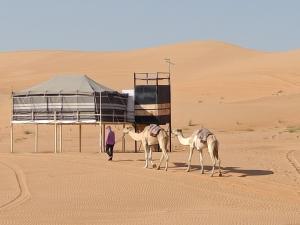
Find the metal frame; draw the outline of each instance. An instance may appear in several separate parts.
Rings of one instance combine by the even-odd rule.
[[[68,121],[62,120],[56,120],[58,112],[54,111],[53,116],[54,120],[34,120],[35,113],[31,112],[31,120],[17,121],[13,120],[14,116],[12,110],[11,119],[11,153],[15,152],[14,151],[14,125],[22,124],[35,125],[35,133],[34,148],[34,152],[38,153],[38,126],[43,124],[44,125],[54,125],[54,153],[58,152],[57,144],[58,146],[58,138],[59,140],[59,152],[63,151],[62,147],[63,141],[63,135],[62,131],[63,125],[79,125],[79,152],[82,152],[82,125],[99,125],[99,153],[105,152],[105,125],[123,125],[124,128],[126,124],[131,124],[129,121],[128,123],[124,117],[124,122],[102,122],[102,114],[94,114],[88,113],[90,114],[76,112],[77,116],[77,119]],[[92,120],[81,120],[79,115],[91,115],[100,117],[100,121]],[[125,140],[126,139],[122,138],[122,152],[125,152]],[[59,139],[58,136],[58,125],[59,127]],[[126,117],[126,114],[123,115]],[[101,97],[100,100],[101,102]],[[23,115],[26,116],[28,115]]]
[[[154,85],[155,85],[158,87],[162,81],[167,81],[167,84],[164,85],[170,85],[170,108],[169,106],[170,114],[170,121],[168,125],[169,125],[169,144],[170,152],[172,151],[171,138],[172,126],[172,122],[171,103],[171,76],[170,71],[168,72],[163,72],[149,73],[143,72],[145,73],[134,73],[134,91],[136,88],[136,86],[138,86],[137,82],[146,82],[146,85],[150,85],[150,83],[154,81]],[[137,142],[135,142],[135,152],[137,152]],[[135,121],[135,129],[137,128],[137,124]],[[135,103],[136,94],[134,96],[134,101]],[[157,95],[158,97],[158,93],[156,93]],[[159,88],[155,89],[158,90],[158,89]]]

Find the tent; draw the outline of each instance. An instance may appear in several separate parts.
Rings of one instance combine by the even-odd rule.
[[[17,123],[50,123],[54,121],[61,123],[94,123],[99,121],[116,123],[121,122],[132,122],[127,116],[127,107],[128,95],[117,92],[96,82],[85,75],[66,75],[62,76],[57,76],[47,81],[30,88],[17,92],[12,92],[13,104],[13,109],[12,122]]]
[[[35,152],[38,152],[38,124],[54,124],[54,152],[57,153],[58,136],[57,125],[60,128],[59,135],[60,152],[62,152],[62,143],[63,139],[62,132],[62,128],[63,124],[79,124],[79,150],[81,153],[81,124],[99,124],[99,140],[100,152],[104,151],[105,139],[105,124],[121,124],[125,127],[125,124],[134,122],[134,118],[128,115],[128,94],[123,94],[97,83],[85,75],[65,75],[63,76],[57,76],[49,80],[25,90],[12,93],[12,106],[11,129],[11,152],[14,152],[14,137],[13,124],[35,124]],[[122,144],[122,148],[125,152],[125,141],[123,137]]]

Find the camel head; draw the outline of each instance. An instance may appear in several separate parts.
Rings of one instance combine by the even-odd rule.
[[[174,129],[172,130],[172,134],[174,134],[175,136],[179,136],[177,135],[182,134],[182,129]]]
[[[127,126],[129,127],[125,127],[123,130],[124,135],[129,133],[130,131],[134,131],[134,128],[131,126]]]

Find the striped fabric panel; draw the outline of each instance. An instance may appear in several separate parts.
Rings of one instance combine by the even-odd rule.
[[[46,104],[48,103],[40,103],[36,104],[14,104],[14,109],[18,110],[19,109],[34,109],[41,108],[46,109],[48,105],[48,108],[76,108],[90,108],[94,109],[95,108],[95,104],[93,103],[53,103]],[[117,109],[124,110],[126,109],[126,105],[114,104],[101,104],[102,108],[113,109]]]
[[[135,109],[138,110],[155,110],[166,109],[170,109],[171,106],[170,103],[165,103],[161,104],[143,104],[135,105]]]
[[[170,109],[160,109],[158,110],[136,110],[135,112],[135,116],[155,116],[170,115]]]

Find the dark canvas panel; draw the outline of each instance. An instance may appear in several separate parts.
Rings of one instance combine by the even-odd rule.
[[[170,90],[170,85],[136,85],[135,88],[135,121],[138,123],[149,124],[153,123],[158,124],[165,124],[170,122],[171,118],[170,101],[171,101]]]
[[[170,116],[168,115],[164,115],[166,116],[135,116],[135,121],[136,123],[147,124],[157,124],[161,125],[163,124],[170,123]]]
[[[137,85],[135,88],[135,104],[158,104],[169,103],[170,101],[170,86],[168,85]]]

